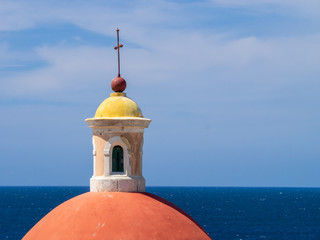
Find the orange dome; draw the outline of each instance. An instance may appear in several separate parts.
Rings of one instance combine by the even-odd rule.
[[[73,198],[63,203],[54,209],[44,217],[26,234],[22,240],[80,240],[97,239],[95,240],[118,239],[132,239],[136,240],[149,239],[190,239],[194,240],[201,239],[211,239],[203,229],[188,215],[180,209],[171,203],[155,195],[147,193],[102,192],[89,192]]]

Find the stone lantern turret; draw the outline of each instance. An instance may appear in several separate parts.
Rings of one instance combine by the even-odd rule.
[[[100,105],[97,110],[94,118],[85,119],[88,125],[92,129],[93,135],[92,141],[93,145],[93,175],[90,181],[90,191],[97,192],[105,191],[116,192],[145,192],[145,180],[142,174],[143,137],[144,129],[148,127],[151,121],[150,119],[144,118],[139,107],[134,101],[127,97],[120,85],[125,85],[125,80],[119,76],[112,80],[112,88],[119,91],[111,94],[109,98],[105,99]]]
[[[124,46],[119,43],[119,29],[117,29],[117,45],[115,48],[118,52],[118,76],[112,80],[111,85],[114,92],[110,96],[101,103],[96,112],[94,118],[85,119],[88,125],[92,129],[93,135],[92,141],[93,145],[93,175],[90,181],[90,191],[97,192],[109,191],[112,192],[145,192],[145,180],[142,174],[142,153],[144,128],[149,126],[151,120],[144,118],[139,107],[134,101],[127,97],[124,91],[126,88],[126,81],[120,75],[120,48]]]

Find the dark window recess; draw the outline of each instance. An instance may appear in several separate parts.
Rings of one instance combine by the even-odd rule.
[[[124,172],[123,155],[123,150],[121,146],[116,146],[113,148],[112,155],[112,172]]]

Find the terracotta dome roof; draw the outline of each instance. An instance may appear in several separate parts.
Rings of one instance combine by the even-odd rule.
[[[110,239],[114,240],[121,239],[135,239],[133,240],[152,239],[211,239],[205,232],[193,219],[180,209],[171,203],[157,196],[147,193],[102,192],[89,192],[73,198],[63,203],[54,209],[44,217],[24,236],[23,240],[86,240],[90,239],[103,240]]]
[[[131,99],[127,97],[125,93],[119,92],[115,92],[117,93],[111,93],[110,97],[106,99],[101,103],[96,112],[94,118],[111,118],[136,117],[143,118],[142,112],[141,111],[138,105]]]

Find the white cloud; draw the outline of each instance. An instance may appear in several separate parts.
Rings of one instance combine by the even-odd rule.
[[[268,78],[273,81],[275,75],[283,76],[289,73],[303,74],[308,68],[308,74],[319,73],[318,63],[320,58],[316,53],[320,51],[320,35],[295,38],[280,38],[265,40],[254,37],[250,37],[231,40],[222,39],[213,35],[208,37],[204,34],[173,33],[169,31],[162,33],[162,40],[159,35],[158,41],[148,38],[151,42],[156,43],[148,49],[129,48],[122,51],[122,68],[124,73],[138,83],[146,82],[150,83],[177,79],[184,82],[192,81],[195,79],[185,78],[181,79],[181,75],[205,71],[210,75],[215,69],[222,68],[233,71],[235,79],[241,80],[239,73],[244,71],[261,72],[262,79]],[[113,49],[83,46],[83,47],[47,47],[38,47],[36,51],[40,59],[47,63],[46,67],[33,71],[18,73],[4,80],[7,84],[2,87],[2,91],[12,94],[27,94],[42,93],[65,90],[80,89],[92,86],[93,82],[115,77],[116,68],[115,53]],[[176,45],[172,45],[172,39],[180,43]],[[284,79],[281,81],[290,81],[290,79]]]
[[[226,7],[233,7],[250,9],[254,11],[273,13],[299,15],[303,16],[307,18],[319,18],[320,4],[319,0],[309,0],[307,1],[299,0],[244,0],[210,0],[215,5]]]
[[[107,57],[111,55],[110,50],[103,48],[81,47],[74,48],[56,47],[42,47],[36,49],[38,56],[48,64],[44,67],[39,69],[26,72],[21,72],[2,80],[2,95],[24,96],[35,95],[45,96],[48,93],[63,91],[64,90],[83,89],[89,86],[94,82],[99,80],[103,76],[110,75],[111,68],[105,67],[113,64],[110,58]]]
[[[122,52],[122,68],[129,78],[134,78],[136,83],[149,83],[174,80],[189,82],[195,81],[189,75],[206,73],[210,82],[210,75],[220,68],[227,69],[229,77],[241,80],[242,74],[246,72],[260,73],[262,79],[274,79],[274,75],[283,76],[281,81],[286,81],[285,74],[295,75],[304,74],[306,68],[309,75],[320,73],[316,64],[320,59],[316,53],[320,50],[320,35],[299,36],[283,38],[275,37],[262,38],[256,36],[230,37],[230,33],[216,33],[208,26],[195,29],[192,25],[186,28],[182,20],[187,19],[188,15],[183,16],[184,12],[183,5],[164,1],[153,1],[148,4],[144,2],[126,3],[121,6],[109,5],[105,3],[97,2],[66,3],[62,2],[19,2],[4,1],[0,13],[1,18],[0,29],[13,30],[27,28],[48,22],[60,21],[73,24],[102,34],[115,35],[115,27],[121,27],[121,41],[135,44],[141,47],[130,48],[126,45]],[[116,71],[115,54],[113,49],[90,46],[73,47],[69,46],[38,46],[33,51],[33,57],[46,63],[42,68],[14,74],[2,78],[1,82],[3,95],[19,95],[44,94],[50,92],[75,89],[90,88],[92,82],[113,77]],[[258,2],[249,0],[245,1],[217,0],[213,2],[227,6],[247,6],[268,4],[286,6],[299,6],[299,1],[285,1],[281,3],[271,0]],[[7,59],[19,59],[23,54],[12,52],[3,44],[0,50]],[[182,25],[182,28],[171,28],[169,23]],[[311,6],[311,2],[305,5]]]

